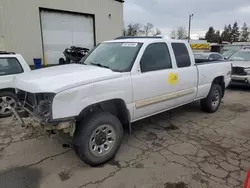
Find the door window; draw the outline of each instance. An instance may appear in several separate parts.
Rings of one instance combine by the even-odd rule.
[[[223,57],[217,54],[212,54],[209,56],[209,60],[214,61],[223,60]]]
[[[177,66],[178,68],[187,67],[191,66],[191,62],[190,58],[189,53],[185,44],[183,43],[172,43],[172,47],[175,55]]]
[[[172,68],[172,64],[170,54],[167,45],[164,43],[152,43],[154,44],[150,44],[146,49],[141,59],[140,63],[141,67],[141,71],[144,72],[155,71],[159,70],[168,69]]]
[[[222,56],[218,54],[214,54],[214,59],[217,60],[223,60],[223,57]]]
[[[0,58],[0,76],[7,75],[22,73],[23,71],[22,67],[21,66],[16,58]]]
[[[212,61],[216,60],[216,58],[214,54],[211,54],[208,59],[208,60]]]

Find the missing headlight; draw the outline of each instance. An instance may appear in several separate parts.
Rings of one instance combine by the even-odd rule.
[[[36,110],[38,114],[44,117],[48,118],[52,117],[52,105],[53,99],[55,95],[54,93],[38,93],[40,94],[36,94],[37,107]]]

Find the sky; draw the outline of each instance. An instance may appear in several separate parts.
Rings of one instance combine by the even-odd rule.
[[[155,27],[160,29],[164,35],[169,35],[170,31],[175,28],[182,26],[188,29],[188,24],[189,14],[194,14],[192,19],[191,30],[191,38],[195,39],[204,36],[209,26],[213,26],[217,30],[223,30],[225,24],[233,24],[236,20],[240,26],[245,22],[246,22],[250,28],[250,0],[125,0],[124,7],[124,20],[125,24],[132,23],[139,23],[143,24],[148,23],[152,23]]]

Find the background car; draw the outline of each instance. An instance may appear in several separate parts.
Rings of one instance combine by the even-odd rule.
[[[226,52],[222,53],[222,56],[225,58],[223,59],[227,59],[231,56],[236,52],[239,50],[230,50],[228,51],[224,51]]]
[[[224,60],[224,58],[221,54],[213,52],[201,52],[199,53],[194,53],[194,55],[196,63],[200,63],[208,61],[220,61]]]
[[[245,85],[250,86],[250,50],[248,49],[243,49],[238,51],[228,58],[229,61],[232,61],[232,78],[231,85]]]
[[[0,50],[0,117],[7,117],[11,115],[12,113],[9,107],[16,108],[17,106],[17,97],[15,93],[15,89],[13,86],[13,80],[16,75],[25,73],[26,72],[31,71],[31,70],[29,66],[24,59],[20,54],[11,53],[7,52],[1,52]]]

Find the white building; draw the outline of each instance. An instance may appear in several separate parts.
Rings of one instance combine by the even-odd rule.
[[[0,51],[9,51],[22,54],[29,64],[33,64],[33,58],[44,58],[47,64],[58,64],[58,59],[63,56],[62,51],[72,45],[90,48],[102,41],[112,39],[118,36],[121,36],[124,26],[123,21],[123,0],[0,0]]]

